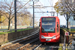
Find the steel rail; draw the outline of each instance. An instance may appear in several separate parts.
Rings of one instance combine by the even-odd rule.
[[[38,40],[40,38],[38,38],[34,39],[35,40],[28,42],[30,43],[25,44],[22,46],[16,49],[16,50],[20,50],[24,47]]]
[[[42,44],[39,45],[35,48],[33,49],[35,50],[39,48]]]

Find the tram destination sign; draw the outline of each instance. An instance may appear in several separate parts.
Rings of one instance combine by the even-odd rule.
[[[56,18],[51,18],[53,17],[49,18],[50,17],[46,18],[42,18],[42,21],[55,21]]]

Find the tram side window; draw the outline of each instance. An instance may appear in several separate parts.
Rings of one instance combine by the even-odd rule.
[[[58,23],[57,21],[57,32],[59,32],[59,28]]]
[[[40,26],[40,21],[39,23],[39,28]]]

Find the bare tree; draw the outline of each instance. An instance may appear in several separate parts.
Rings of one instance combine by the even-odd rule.
[[[61,14],[62,15],[67,15],[65,16],[64,16],[67,22],[67,30],[68,28],[68,23],[70,16],[71,13],[74,13],[73,9],[74,11],[74,9],[70,7],[72,7],[71,3],[70,3],[66,0],[63,1],[65,2],[57,2],[54,7],[56,11],[57,12]]]
[[[10,23],[14,16],[14,0],[2,0],[4,1],[0,1],[0,10],[4,11],[4,14],[3,12],[1,13],[5,15],[8,20],[8,30],[10,30]],[[23,4],[21,2],[17,2],[17,12],[20,12],[22,9],[25,10],[23,9],[25,6],[29,1],[27,3]],[[8,14],[8,15],[7,16],[7,14]]]
[[[32,15],[29,13],[31,12],[25,11],[18,13],[18,18],[22,18],[18,21],[21,21],[17,23],[19,24],[20,22],[20,24],[25,25],[25,24],[29,26],[33,25],[32,24]]]

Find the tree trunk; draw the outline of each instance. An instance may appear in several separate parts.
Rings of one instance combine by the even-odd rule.
[[[8,25],[8,30],[10,30],[10,20],[9,18]]]
[[[10,11],[8,21],[9,19],[8,24],[8,30],[10,30],[10,26],[11,18],[10,19],[11,15],[11,8],[10,6]]]
[[[32,26],[32,19],[31,17],[30,26]]]

